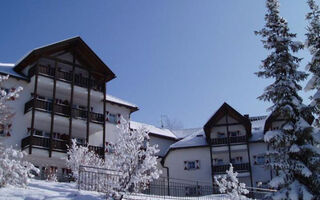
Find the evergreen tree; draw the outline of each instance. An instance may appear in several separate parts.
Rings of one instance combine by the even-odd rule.
[[[251,199],[247,197],[244,195],[249,194],[249,190],[246,189],[245,183],[240,183],[237,177],[238,173],[233,171],[233,167],[231,163],[230,166],[229,170],[226,171],[226,175],[221,176],[217,177],[214,177],[215,183],[216,184],[218,185],[219,189],[219,191],[223,194],[227,194],[229,200],[249,200]]]
[[[316,126],[320,127],[320,69],[320,14],[319,7],[314,0],[308,0],[307,2],[311,11],[307,13],[306,18],[309,22],[309,26],[307,27],[306,40],[306,46],[309,50],[312,57],[311,61],[307,64],[306,68],[312,75],[311,79],[308,82],[305,88],[306,91],[315,90],[317,91],[311,98],[312,101],[310,105],[314,113],[317,117],[315,122]]]
[[[316,135],[312,127],[303,119],[302,111],[304,108],[301,97],[298,95],[298,91],[302,89],[298,82],[307,79],[307,73],[298,70],[301,59],[293,55],[303,48],[303,43],[294,40],[297,34],[290,33],[286,20],[279,15],[279,4],[277,0],[266,0],[267,13],[265,19],[266,23],[265,27],[255,33],[263,38],[262,41],[264,48],[272,52],[262,62],[261,71],[257,72],[258,77],[270,78],[275,79],[273,83],[265,88],[264,92],[258,99],[266,101],[270,101],[274,104],[268,109],[276,116],[280,116],[285,119],[279,130],[275,130],[266,132],[264,139],[270,145],[271,149],[267,154],[270,160],[268,166],[276,173],[269,184],[270,186],[277,189],[277,192],[269,195],[265,198],[272,199],[315,199],[319,198],[319,181],[318,177],[319,159],[319,150],[316,146],[317,141]]]

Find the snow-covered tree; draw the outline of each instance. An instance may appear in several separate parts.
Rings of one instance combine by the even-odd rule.
[[[39,173],[39,170],[30,163],[24,160],[23,158],[25,154],[19,150],[14,149],[11,147],[6,147],[2,141],[7,137],[11,135],[10,130],[12,126],[12,122],[11,121],[14,114],[13,110],[8,106],[8,102],[16,100],[19,96],[19,93],[22,89],[22,87],[7,89],[2,87],[4,82],[8,80],[9,76],[0,76],[0,122],[2,134],[3,138],[0,138],[0,187],[5,187],[3,186],[10,185],[21,186],[23,187],[27,185],[29,177],[33,177],[33,173]]]
[[[264,138],[265,142],[269,143],[271,150],[267,152],[270,160],[268,166],[276,173],[268,185],[277,189],[277,192],[271,194],[266,198],[277,199],[317,199],[320,190],[318,186],[319,184],[318,174],[319,162],[319,149],[316,148],[317,139],[316,134],[312,127],[304,120],[302,112],[304,108],[301,97],[297,94],[301,87],[298,82],[306,79],[307,75],[304,71],[298,71],[299,64],[302,59],[292,55],[303,48],[303,43],[294,40],[297,35],[289,32],[287,21],[279,15],[279,4],[277,0],[266,0],[267,13],[265,16],[266,26],[255,33],[260,35],[265,48],[272,52],[262,62],[261,71],[257,72],[258,77],[270,78],[275,79],[273,83],[265,88],[264,92],[258,99],[266,101],[270,101],[274,104],[268,109],[276,116],[280,116],[284,121],[279,130],[267,131]]]
[[[306,18],[309,23],[307,29],[305,46],[308,48],[312,57],[311,61],[307,64],[306,68],[312,75],[305,88],[306,91],[315,90],[317,91],[311,98],[311,106],[314,113],[317,117],[315,123],[319,128],[320,126],[320,70],[320,14],[319,7],[314,0],[307,0],[310,10],[309,14],[307,12]]]
[[[130,192],[138,192],[142,190],[147,189],[148,185],[155,179],[159,178],[161,171],[157,167],[157,158],[156,153],[159,151],[156,145],[152,146],[149,144],[149,140],[148,131],[142,127],[136,130],[131,130],[129,126],[129,122],[121,118],[121,123],[118,127],[119,131],[118,136],[118,140],[114,146],[114,153],[105,159],[110,159],[109,165],[108,169],[113,169],[119,172],[119,177],[117,183],[114,184],[113,189],[113,197],[118,199],[122,199],[124,195]]]
[[[79,167],[82,166],[104,167],[104,162],[95,152],[90,150],[87,146],[82,146],[77,144],[76,139],[72,139],[72,143],[71,147],[69,147],[67,152],[66,163],[67,167],[71,169],[74,178],[77,180],[79,175]]]
[[[14,116],[14,112],[13,112],[11,107],[8,104],[8,102],[16,100],[19,96],[19,92],[23,91],[22,90],[22,87],[13,88],[7,89],[3,88],[3,83],[9,79],[9,76],[4,76],[0,75],[0,125],[3,133],[0,135],[5,136],[11,136],[11,130],[10,130],[12,126],[12,117]],[[1,139],[0,142],[1,144]]]
[[[220,193],[227,194],[229,200],[248,200],[251,198],[244,196],[250,192],[246,189],[245,183],[240,183],[237,177],[238,173],[233,171],[233,167],[231,163],[230,166],[229,170],[226,171],[226,175],[219,176],[214,178],[215,180],[215,184],[218,185]]]

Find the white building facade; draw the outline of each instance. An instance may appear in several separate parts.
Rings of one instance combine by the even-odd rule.
[[[117,140],[117,126],[122,118],[129,121],[131,113],[139,110],[136,105],[106,94],[107,83],[115,77],[113,73],[84,42],[80,37],[76,37],[33,50],[15,64],[0,64],[0,71],[1,75],[10,75],[9,80],[0,86],[5,89],[12,90],[18,86],[22,86],[23,90],[18,99],[9,104],[15,114],[12,120],[12,125],[10,130],[6,132],[2,131],[1,136],[5,145],[20,148],[27,154],[26,158],[41,169],[55,171],[61,174],[65,174],[69,172],[65,165],[67,146],[71,144],[71,139],[75,139],[79,145],[86,145],[102,157],[112,153],[112,146]]]
[[[274,114],[268,116],[250,117],[247,115],[242,115],[225,102],[213,115],[204,126],[204,128],[173,131],[177,136],[182,135],[186,135],[186,137],[171,145],[162,161],[163,166],[168,167],[170,178],[177,179],[186,179],[192,181],[197,181],[210,185],[214,185],[214,177],[223,174],[229,169],[230,163],[233,163],[234,170],[238,172],[238,176],[240,181],[245,183],[248,187],[268,187],[267,184],[271,179],[273,175],[271,170],[266,167],[267,160],[266,153],[269,149],[269,145],[263,141],[265,131],[277,129],[284,123],[284,119]],[[308,123],[311,124],[313,119],[309,118]]]

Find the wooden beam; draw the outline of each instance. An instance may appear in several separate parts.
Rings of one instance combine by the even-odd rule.
[[[35,110],[37,97],[38,81],[39,68],[38,67],[38,61],[36,65],[35,77],[34,90],[33,95],[34,93],[33,100],[32,115],[31,122],[31,126],[30,141],[29,150],[29,154],[32,154],[32,149],[33,137],[34,131],[35,115]]]
[[[104,115],[103,120],[104,118],[103,127],[103,160],[105,157],[105,153],[106,143],[105,145],[106,141],[106,92],[107,86],[105,82],[104,86],[104,90],[103,94],[104,92],[103,109],[103,117]]]
[[[227,111],[226,113],[226,122],[227,126],[226,124],[227,136],[227,142],[229,154],[229,163],[231,163],[231,154],[230,139],[230,135],[229,131],[228,118],[229,113]]]
[[[252,175],[251,162],[250,154],[249,143],[249,139],[248,135],[250,134],[246,133],[247,137],[247,149],[248,157],[249,165],[250,179],[251,183],[251,187],[253,187],[253,179]]]
[[[53,81],[53,93],[52,104],[51,117],[50,134],[50,140],[49,157],[53,156],[52,155],[53,143],[53,138],[54,122],[55,108],[56,102],[55,104],[56,98],[56,83],[57,67],[57,62],[55,62],[54,71],[55,69],[55,75]]]
[[[91,108],[90,109],[91,103],[90,101],[91,97],[90,99],[91,87],[90,89],[91,85],[91,71],[87,71],[89,72],[88,82],[88,86],[87,90],[88,94],[87,99],[87,125],[86,140],[86,144],[89,145],[89,139],[90,123],[91,118],[90,114]]]
[[[55,61],[65,64],[74,66],[78,68],[80,68],[84,70],[88,71],[88,67],[83,66],[75,63],[74,61],[72,62],[58,58],[50,56],[43,56],[44,58]],[[93,74],[100,78],[101,78],[101,81],[105,81],[106,79],[103,74],[103,73],[89,69],[91,70],[91,74]],[[74,53],[74,57],[76,56]]]
[[[71,88],[70,103],[69,112],[70,110],[69,125],[69,139],[68,144],[69,142],[69,146],[70,148],[72,144],[71,139],[72,141],[72,127],[73,111],[73,107],[74,91],[75,74],[75,55],[73,54],[72,71],[71,77],[72,75]]]

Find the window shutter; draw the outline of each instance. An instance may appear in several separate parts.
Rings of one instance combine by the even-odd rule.
[[[122,123],[121,122],[121,114],[118,114],[117,121],[118,124]]]
[[[199,160],[196,160],[195,165],[196,169],[200,169],[200,164]]]
[[[184,170],[188,170],[187,165],[187,161],[184,161]]]
[[[106,111],[106,117],[105,121],[109,121],[109,113],[110,112]]]

